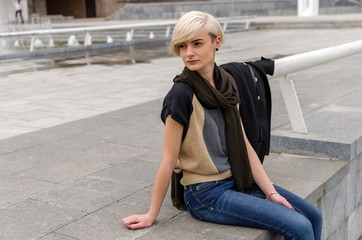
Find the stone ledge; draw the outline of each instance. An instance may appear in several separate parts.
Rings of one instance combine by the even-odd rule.
[[[305,198],[313,202],[317,201],[317,205],[322,212],[324,221],[322,239],[357,239],[353,236],[361,236],[362,230],[355,226],[360,225],[361,218],[355,217],[360,211],[360,206],[362,199],[360,181],[361,183],[362,149],[362,108],[360,103],[362,99],[362,91],[357,91],[339,99],[339,100],[305,116],[305,122],[308,129],[308,134],[303,134],[293,133],[292,129],[290,125],[283,126],[276,129],[272,132],[271,143],[271,148],[276,152],[283,152],[329,158],[332,163],[337,159],[344,160],[345,166],[335,171],[334,175],[312,194]],[[322,173],[315,172],[316,176]],[[313,167],[309,171],[314,172]],[[309,179],[307,175],[305,179]]]
[[[306,199],[316,205],[328,189],[332,188],[339,179],[344,178],[347,173],[347,161],[336,160],[332,160],[321,158],[282,154],[272,154],[265,161],[265,168],[274,183],[287,189]],[[194,219],[186,212],[181,212],[170,219],[163,223],[159,223],[150,231],[136,238],[140,240],[153,239],[233,239],[264,240],[273,239],[280,239],[280,237],[271,232],[263,230],[222,225],[202,222]]]
[[[305,116],[305,122],[308,130],[308,134],[302,134],[294,133],[290,124],[279,128],[272,132],[271,143],[271,148],[277,152],[286,152],[304,154],[309,154],[323,156],[327,156],[344,160],[351,160],[358,156],[362,151],[362,108],[360,104],[362,100],[362,92],[356,92],[342,98],[336,102],[320,109]]]
[[[261,240],[272,239],[275,234],[264,230],[227,226],[201,222],[194,219],[186,212],[181,212],[172,207],[170,197],[167,196],[156,224],[149,228],[136,231],[129,231],[121,224],[121,219],[131,214],[144,212],[148,209],[152,191],[152,186],[162,152],[163,126],[159,119],[159,113],[162,99],[77,121],[0,141],[0,163],[3,168],[0,172],[1,197],[2,219],[11,218],[26,208],[30,214],[20,222],[5,223],[1,235],[7,239],[14,238],[14,231],[20,239],[29,238],[48,240],[54,240],[58,235],[78,239],[114,239],[241,239]],[[342,201],[354,192],[360,192],[360,186],[343,191],[345,185],[357,182],[361,161],[356,159],[351,161],[331,160],[326,158],[281,154],[271,154],[264,162],[265,168],[274,183],[290,190],[325,210],[324,216],[330,222],[335,210],[333,201],[338,198]],[[359,203],[361,199],[357,199],[349,205],[343,202],[336,206],[345,206],[345,210],[340,214],[338,219],[346,219]],[[65,214],[54,226],[47,223],[60,212]],[[333,222],[328,231],[344,233],[339,224]],[[38,226],[44,226],[40,231],[35,231]],[[354,177],[349,177],[350,171]]]

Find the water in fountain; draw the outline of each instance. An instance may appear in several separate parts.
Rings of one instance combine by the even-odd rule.
[[[15,15],[14,0],[0,0],[0,32],[16,32],[38,30],[51,28],[51,23],[49,18],[40,17],[36,18],[31,18],[28,22],[25,16],[26,14],[23,12],[24,20],[27,21],[26,24],[22,24],[16,23]],[[37,38],[32,41],[32,36],[28,37],[21,36],[9,37],[0,37],[0,55],[19,52],[26,52],[30,49],[34,50],[34,48],[54,47],[54,41],[52,36],[46,36],[47,39]],[[50,43],[46,44],[45,45],[44,40]],[[26,1],[23,1],[23,4],[26,4]],[[23,11],[26,11],[25,7]],[[34,44],[31,46],[32,42]]]

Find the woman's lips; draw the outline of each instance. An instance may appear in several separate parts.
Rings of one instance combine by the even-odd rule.
[[[198,61],[196,60],[191,60],[187,61],[188,64],[192,64],[191,65],[196,63]]]

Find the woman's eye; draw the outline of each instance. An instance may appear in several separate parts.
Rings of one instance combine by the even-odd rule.
[[[194,45],[197,46],[198,46],[202,44],[201,42],[195,42]]]
[[[183,44],[181,44],[177,47],[179,47],[179,49],[185,48],[185,45]]]

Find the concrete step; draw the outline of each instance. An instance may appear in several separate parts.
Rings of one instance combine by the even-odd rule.
[[[362,234],[361,226],[362,216],[361,212],[362,192],[361,186],[362,150],[362,109],[361,105],[362,97],[362,91],[356,87],[356,91],[349,93],[322,107],[305,115],[304,119],[308,130],[308,134],[300,134],[293,132],[291,125],[287,124],[273,130],[271,140],[271,144],[273,151],[286,153],[307,155],[317,157],[322,157],[342,160],[346,163],[345,167],[341,168],[332,179],[326,181],[323,188],[317,189],[313,193],[305,197],[312,202],[317,201],[320,210],[321,208],[325,223],[323,227],[324,237],[330,239],[358,239]],[[323,175],[323,169],[328,166],[324,163],[320,166],[316,166],[318,161],[314,161],[309,170],[306,174],[304,180]],[[298,171],[291,170],[293,174],[291,180],[298,181],[299,168],[299,164],[304,164],[298,162]],[[284,163],[290,164],[289,160]]]
[[[300,153],[312,155],[327,156],[344,160],[352,160],[362,153],[362,109],[361,105],[362,97],[362,91],[358,90],[356,92],[350,93],[334,102],[305,115],[304,119],[308,130],[308,134],[300,134],[293,132],[291,125],[289,124],[279,127],[272,132],[271,145],[274,150],[280,152]]]
[[[362,27],[362,19],[347,20],[349,19],[341,20],[329,18],[328,19],[316,20],[319,18],[310,18],[296,18],[285,21],[283,20],[270,21],[270,20],[266,21],[262,21],[251,22],[250,26],[260,30],[263,29],[313,29],[322,28],[320,29],[331,28],[335,29],[338,28],[358,28]]]
[[[342,179],[346,176],[346,161],[328,159],[284,154],[271,154],[265,161],[264,165],[267,172],[274,184],[281,186],[291,191],[317,205],[319,201],[323,198],[324,194],[334,187]],[[240,227],[228,226],[203,222],[193,219],[188,212],[181,212],[163,223],[156,224],[153,229],[134,239],[145,240],[168,239],[172,240],[183,239],[235,239],[260,240],[283,239],[270,231]]]
[[[46,240],[59,235],[79,239],[109,239],[256,239],[272,239],[275,234],[261,230],[212,224],[195,220],[186,212],[181,212],[173,207],[169,195],[167,195],[156,224],[149,228],[130,232],[121,224],[121,219],[131,214],[147,212],[151,198],[153,182],[157,171],[162,153],[163,126],[159,118],[159,113],[162,99],[158,100],[53,127],[6,139],[0,141],[0,202],[2,225],[1,236],[5,239],[14,238],[14,230],[18,239],[32,238]],[[271,154],[265,161],[265,167],[273,182],[290,190],[312,202],[325,211],[325,224],[329,226],[332,218],[336,213],[333,208],[334,203],[328,199],[335,199],[334,195],[324,198],[328,191],[335,191],[338,197],[350,195],[340,192],[349,171],[348,161],[283,154]],[[14,218],[21,215],[21,221],[7,221]],[[37,226],[43,226],[40,230]]]

